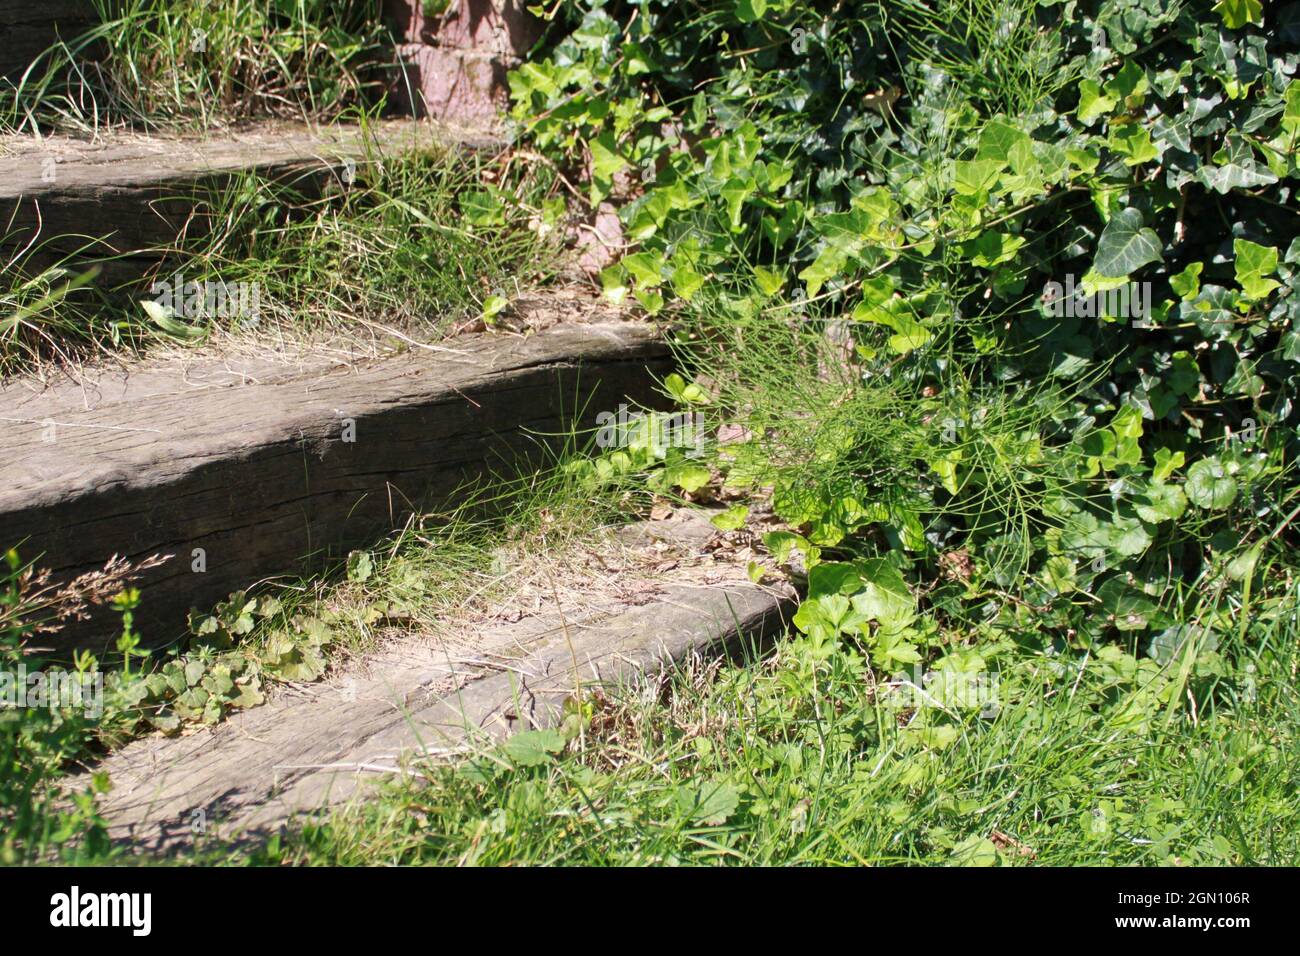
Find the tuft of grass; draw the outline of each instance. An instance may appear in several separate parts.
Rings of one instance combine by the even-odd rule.
[[[0,81],[0,128],[36,130],[52,127],[90,133],[106,125],[148,129],[198,125],[204,129],[262,116],[329,121],[350,108],[382,103],[392,66],[379,0],[93,0],[100,23],[78,36],[62,40],[44,53],[15,81]]]
[[[962,98],[978,107],[985,115],[1019,115],[1043,107],[1053,96],[1076,79],[1065,62],[1063,43],[1053,18],[1042,14],[1035,0],[894,0],[875,4],[892,38],[925,38],[916,50],[896,46],[896,54],[905,68],[920,67],[916,76],[907,77],[908,84],[918,84],[928,74],[930,83],[941,77],[955,84]]]
[[[511,297],[552,277],[551,257],[542,226],[543,199],[554,186],[544,170],[521,168],[508,153],[484,154],[436,148],[383,156],[371,146],[369,154],[356,164],[353,183],[331,173],[327,182],[274,182],[250,172],[199,204],[209,232],[179,248],[173,260],[190,281],[250,284],[259,288],[262,313],[256,331],[265,332],[266,324],[301,336],[332,330],[365,339],[392,329],[429,338],[478,315],[489,296]]]
[[[514,479],[495,478],[454,496],[463,503],[452,512],[419,514],[389,540],[352,553],[337,567],[308,579],[271,581],[251,593],[240,593],[192,619],[192,637],[182,644],[143,652],[132,638],[124,615],[124,639],[102,661],[85,652],[65,661],[47,647],[62,622],[88,603],[107,602],[128,611],[149,597],[123,588],[132,568],[121,560],[60,588],[51,584],[48,574],[21,562],[15,550],[0,554],[0,675],[16,680],[20,665],[29,673],[62,669],[102,678],[102,710],[93,714],[72,706],[0,706],[0,863],[65,862],[98,863],[122,859],[126,848],[109,844],[95,798],[112,784],[102,773],[84,793],[67,794],[63,774],[138,736],[216,724],[237,710],[258,705],[276,684],[310,682],[326,677],[336,665],[398,635],[435,633],[517,587],[520,566],[546,567],[602,526],[646,505],[646,495],[630,480],[594,489],[563,464],[578,455],[579,435],[572,434],[535,470]]]
[[[20,373],[48,362],[73,363],[107,351],[142,352],[161,345],[196,346],[220,337],[224,342],[317,344],[331,338],[351,352],[424,344],[477,321],[492,296],[502,301],[545,284],[555,275],[554,230],[548,198],[557,186],[547,168],[521,165],[511,152],[482,153],[435,146],[386,154],[367,136],[367,153],[350,167],[319,167],[288,181],[247,172],[194,198],[194,217],[173,248],[158,250],[159,264],[143,283],[104,289],[95,282],[100,264],[93,244],[55,266],[31,269],[32,249],[21,250],[0,265],[0,374]],[[183,295],[188,305],[178,313],[141,304],[174,284],[180,276],[191,290],[222,291],[221,300],[191,291]],[[257,298],[254,312],[221,305],[226,293],[243,287]]]
[[[1038,654],[1007,658],[992,696],[944,726],[930,719],[938,709],[956,713],[961,704],[901,694],[906,683],[865,672],[850,654],[815,662],[799,640],[783,643],[772,657],[731,663],[694,661],[663,677],[588,701],[589,727],[564,752],[535,766],[514,760],[507,749],[485,750],[468,762],[428,766],[415,776],[389,785],[378,800],[311,821],[241,859],[260,864],[618,865],[622,864],[869,865],[891,864],[1022,865],[1290,864],[1300,852],[1300,790],[1297,623],[1294,599],[1287,610],[1253,626],[1245,641],[1225,650],[1250,662],[1258,679],[1245,695],[1198,690],[1199,705],[1166,724],[1148,704],[1168,672],[1128,671],[1121,658]]]
[[[83,353],[87,343],[106,333],[100,329],[93,286],[99,270],[95,265],[76,267],[69,263],[37,269],[28,268],[28,251],[18,251],[0,265],[0,376],[31,367],[50,357],[67,364]]]

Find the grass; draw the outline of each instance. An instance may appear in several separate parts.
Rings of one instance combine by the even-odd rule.
[[[97,863],[128,858],[126,848],[109,845],[94,801],[112,782],[96,777],[84,792],[64,794],[65,774],[136,737],[157,732],[172,734],[215,725],[239,710],[260,704],[279,684],[318,681],[350,659],[373,650],[388,640],[439,633],[520,586],[521,579],[548,569],[574,545],[623,512],[640,508],[645,494],[629,482],[592,491],[562,464],[575,456],[574,435],[568,447],[555,451],[550,466],[519,478],[490,480],[457,496],[463,503],[451,513],[425,513],[370,551],[354,551],[340,567],[305,580],[277,582],[237,595],[192,619],[192,636],[183,643],[143,652],[129,636],[124,613],[122,641],[100,661],[83,652],[70,659],[54,651],[60,624],[91,602],[132,610],[142,598],[125,587],[132,568],[122,560],[56,588],[39,568],[24,565],[14,551],[0,556],[0,679],[9,679],[22,665],[28,673],[67,671],[103,677],[103,711],[91,715],[74,706],[0,706],[0,863],[70,862]]]
[[[28,251],[19,250],[0,266],[0,376],[51,359],[71,363],[87,340],[93,340],[104,334],[97,331],[96,306],[103,307],[92,286],[98,271],[95,267],[76,267],[70,264],[41,268],[28,268]]]
[[[481,155],[437,149],[385,156],[367,135],[381,112],[393,68],[380,0],[222,0],[94,0],[100,23],[81,36],[64,38],[14,81],[0,81],[0,131],[97,133],[108,126],[151,132],[208,130],[260,118],[359,123],[369,148],[353,183],[314,173],[292,183],[247,173],[217,191],[195,197],[196,221],[177,241],[151,279],[170,280],[178,273],[213,290],[244,284],[260,293],[255,335],[263,342],[338,337],[352,349],[418,342],[471,322],[489,301],[498,302],[547,277],[551,251],[541,238],[556,224],[547,171],[529,170],[506,155]],[[94,268],[99,245],[89,236],[77,252],[52,265],[43,251],[6,240],[7,257],[0,265],[0,375],[18,373],[47,363],[74,364],[106,351],[141,351],[165,342],[192,345],[249,333],[248,315],[171,314],[139,306],[140,287],[106,288]]]
[[[643,864],[1288,865],[1300,857],[1300,617],[1295,560],[1287,544],[1298,494],[1284,446],[1214,448],[1236,471],[1230,501],[1171,505],[1194,482],[1175,465],[1156,478],[1169,427],[1125,418],[1101,360],[1086,375],[1021,377],[1041,356],[1028,293],[1013,315],[963,307],[991,289],[945,241],[935,272],[925,273],[927,238],[912,237],[900,258],[927,287],[886,289],[850,339],[836,333],[841,294],[866,280],[833,286],[801,317],[777,295],[711,277],[674,319],[693,382],[676,389],[684,402],[741,433],[702,469],[673,462],[649,478],[623,450],[582,468],[563,468],[516,498],[503,527],[466,518],[412,527],[389,551],[353,557],[339,580],[307,582],[268,605],[242,594],[213,615],[217,648],[192,648],[206,675],[236,659],[269,679],[317,676],[337,657],[371,648],[378,629],[398,618],[424,629],[509,587],[497,556],[555,549],[595,521],[638,512],[648,492],[686,481],[697,498],[719,492],[714,475],[785,520],[764,546],[808,592],[792,629],[772,652],[723,661],[691,660],[660,678],[586,695],[560,749],[485,747],[467,759],[414,765],[366,801],[296,825],[258,848],[205,845],[190,861],[287,865]],[[362,188],[312,198],[249,179],[209,204],[221,229],[187,253],[193,276],[264,287],[273,328],[356,335],[422,327],[429,315],[469,316],[503,293],[500,261],[535,262],[542,254],[533,237],[554,221],[553,183],[512,167],[508,156],[477,169],[473,183],[440,179],[422,159],[375,165]],[[1041,30],[1031,3],[950,2],[879,5],[897,35],[914,29],[937,40],[925,50],[897,51],[901,83],[932,71],[974,115],[1025,114],[1068,86],[1061,25]],[[107,854],[91,804],[55,811],[47,798],[59,769],[105,730],[31,719],[8,723],[10,859]],[[917,140],[917,197],[942,206],[948,169],[977,133],[934,115],[902,134]],[[747,277],[763,246],[708,205],[694,210],[682,240],[729,250],[724,272]],[[176,696],[130,712],[130,732],[224,717]],[[12,292],[10,332],[61,305],[63,275]],[[146,86],[150,100],[115,111],[140,117],[195,116],[170,92]],[[213,319],[159,325],[180,340],[239,333]],[[914,299],[929,321],[919,328],[891,309]],[[91,113],[57,105],[49,115],[87,127]],[[234,94],[232,115],[274,108]]]
[[[0,374],[17,373],[51,361],[67,364],[107,351],[141,352],[167,344],[192,346],[220,340],[228,347],[244,342],[322,348],[326,340],[356,352],[434,340],[477,319],[492,295],[507,300],[552,278],[554,219],[547,198],[556,187],[545,168],[529,168],[514,161],[511,153],[480,153],[433,146],[387,154],[367,135],[367,153],[355,166],[355,181],[344,184],[339,174],[322,169],[292,181],[247,173],[195,197],[195,218],[204,226],[179,239],[145,281],[116,289],[97,285],[94,249],[49,268],[30,267],[35,250],[22,250],[0,266]],[[202,295],[188,309],[149,311],[139,303],[153,282],[172,282],[178,275],[209,290],[245,287],[256,292],[257,313],[210,307]]]
[[[258,331],[274,326],[300,336],[329,330],[362,339],[394,329],[428,339],[478,316],[491,295],[510,298],[551,278],[549,244],[544,240],[543,203],[554,185],[544,171],[519,166],[508,152],[483,154],[435,148],[385,156],[373,150],[356,169],[356,182],[346,185],[332,176],[321,196],[295,183],[274,182],[249,173],[200,205],[212,233],[180,249],[175,265],[192,281],[257,285],[263,309]],[[239,322],[226,322],[223,331],[232,331]]]
[[[15,80],[0,82],[0,130],[58,129],[92,134],[105,126],[125,126],[147,130],[199,126],[206,129],[258,117],[330,121],[352,107],[373,107],[382,101],[392,68],[380,0],[222,0],[93,0],[99,23],[79,36],[63,38]]]
[[[1297,668],[1297,621],[1294,599],[1287,610],[1252,627],[1246,643],[1227,651],[1245,655],[1258,677],[1248,696],[1201,692],[1197,711],[1181,708],[1169,723],[1149,704],[1161,676],[1132,668],[1134,647],[1103,655],[1007,654],[998,685],[973,707],[955,703],[929,683],[931,703],[867,672],[848,651],[829,660],[810,658],[806,642],[788,640],[769,658],[733,663],[695,661],[656,681],[595,699],[587,735],[541,766],[523,766],[504,751],[486,751],[466,763],[430,767],[388,788],[381,798],[295,830],[247,859],[255,863],[364,865],[435,864],[643,865],[648,864],[792,864],[1287,865],[1300,854]]]
[[[469,761],[423,767],[372,799],[250,850],[206,845],[193,862],[272,864],[863,864],[914,863],[1087,865],[1216,864],[1285,865],[1300,853],[1299,701],[1295,689],[1300,630],[1293,592],[1270,609],[1267,600],[1240,641],[1219,649],[1256,675],[1243,694],[1213,680],[1198,681],[1186,707],[1168,693],[1173,670],[1142,667],[1135,646],[1095,654],[1056,654],[1037,632],[971,635],[963,649],[999,664],[997,685],[925,682],[923,694],[869,669],[850,646],[827,658],[794,634],[769,656],[730,661],[690,661],[653,682],[633,684],[588,698],[589,724],[564,752],[537,766],[516,762],[506,750],[485,750]],[[375,603],[404,599],[436,617],[474,593],[489,600],[503,538],[452,524],[445,534],[412,530],[367,581],[351,581],[301,601],[298,609],[360,623]],[[31,812],[7,825],[9,860],[25,834],[48,853],[61,829],[81,837],[68,845],[69,858],[95,861],[112,857],[84,807],[67,813]],[[572,508],[574,488],[551,487],[560,497],[520,499],[530,523],[507,534],[510,549],[555,548],[590,525]]]

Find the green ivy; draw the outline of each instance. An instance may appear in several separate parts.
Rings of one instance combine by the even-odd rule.
[[[1212,648],[1234,625],[1219,609],[1228,590],[1249,592],[1263,548],[1293,545],[1297,490],[1291,465],[1300,440],[1300,224],[1294,192],[1300,131],[1300,4],[1140,0],[905,0],[851,5],[793,0],[681,3],[561,2],[542,53],[511,76],[515,118],[535,145],[588,187],[587,202],[616,201],[632,251],[600,275],[610,299],[632,298],[648,313],[711,317],[709,339],[730,338],[734,376],[775,382],[804,404],[763,412],[757,385],[696,391],[693,404],[724,420],[746,411],[754,441],[729,446],[716,462],[733,485],[768,485],[784,529],[765,536],[774,557],[807,570],[810,590],[795,622],[814,656],[849,634],[883,670],[943,654],[942,621],[1051,632],[1081,647],[1120,635],[1161,666],[1150,707],[1166,706],[1194,676],[1222,674]],[[778,331],[789,324],[820,328],[846,324],[857,383],[845,393],[800,378],[763,357],[770,344],[790,367],[806,361],[806,340]],[[597,481],[655,467],[649,453],[625,449],[585,466]],[[702,383],[726,380],[706,344]],[[681,488],[671,462],[652,481]],[[1181,678],[1171,661],[1194,647]],[[905,582],[926,588],[918,606]]]

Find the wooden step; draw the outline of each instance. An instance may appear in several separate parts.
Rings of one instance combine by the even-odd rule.
[[[41,140],[11,135],[0,142],[0,263],[29,246],[37,250],[27,270],[44,268],[80,250],[84,259],[106,258],[98,284],[105,289],[146,275],[183,233],[200,233],[205,223],[194,212],[219,186],[246,172],[293,185],[309,196],[332,180],[342,185],[369,152],[382,156],[420,149],[486,149],[500,147],[501,141],[481,133],[426,121],[390,120],[374,124],[366,133],[355,127],[312,127],[271,123],[202,138],[106,133],[96,142],[55,135]]]
[[[8,78],[16,82],[36,59],[56,42],[72,40],[101,21],[92,0],[0,0],[0,78]]]
[[[140,852],[184,850],[205,839],[253,841],[270,836],[295,814],[312,814],[367,795],[366,783],[388,780],[428,759],[437,761],[476,750],[517,731],[558,725],[565,701],[576,693],[657,673],[670,662],[759,644],[783,631],[794,608],[794,591],[787,583],[754,584],[747,572],[748,549],[714,546],[725,536],[710,524],[708,513],[680,510],[663,519],[643,522],[585,542],[583,555],[549,555],[545,572],[526,565],[512,568],[513,593],[479,612],[456,615],[430,629],[399,634],[362,660],[350,662],[327,683],[300,685],[215,727],[171,738],[155,737],[134,741],[92,769],[108,774],[113,787],[99,806],[112,838]],[[88,787],[88,773],[69,781],[69,793]]]
[[[117,554],[139,564],[157,554],[166,562],[137,576],[145,600],[137,619],[147,644],[157,646],[183,635],[187,610],[205,607],[269,575],[309,573],[403,524],[417,509],[453,507],[467,483],[536,466],[573,428],[591,428],[598,413],[628,401],[657,405],[655,383],[670,367],[668,349],[653,329],[640,323],[608,321],[557,326],[536,334],[467,336],[347,368],[320,361],[286,368],[267,361],[195,361],[118,371],[39,390],[23,380],[0,385],[0,549],[13,546],[63,582],[95,569]],[[51,640],[56,646],[102,648],[116,636],[116,616],[98,608],[87,622],[72,622]]]

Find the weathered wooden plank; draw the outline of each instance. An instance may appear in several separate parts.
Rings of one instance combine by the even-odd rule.
[[[207,137],[155,137],[124,133],[108,134],[96,143],[67,137],[48,137],[41,142],[18,140],[0,160],[0,220],[5,226],[0,239],[0,260],[31,244],[38,250],[28,267],[42,268],[76,252],[86,258],[124,257],[106,262],[100,284],[107,287],[139,276],[160,259],[182,233],[200,235],[207,224],[195,208],[236,175],[252,173],[297,187],[307,196],[317,194],[326,182],[343,178],[349,160],[362,163],[370,150],[382,155],[423,148],[491,149],[501,142],[483,134],[427,122],[392,120],[373,125],[367,134],[354,127],[309,128],[297,125],[273,124]]]
[[[137,562],[157,553],[171,558],[140,577],[145,603],[138,617],[145,640],[154,646],[179,636],[189,608],[204,607],[266,576],[311,570],[401,524],[419,506],[447,507],[466,483],[535,462],[572,427],[590,427],[597,413],[626,401],[655,402],[653,379],[669,370],[668,352],[654,331],[640,324],[561,325],[526,338],[477,336],[352,368],[321,368],[244,384],[192,386],[193,376],[146,375],[138,395],[129,377],[102,379],[77,408],[73,388],[32,394],[15,383],[0,387],[0,438],[7,452],[0,464],[0,548],[13,545],[64,580],[98,566],[115,553]],[[88,626],[67,628],[62,644],[100,647],[113,636],[111,617],[100,614]]]
[[[619,547],[592,541],[622,590],[578,579],[581,570],[562,574],[541,610],[510,596],[475,620],[454,620],[439,636],[408,634],[346,669],[329,683],[301,689],[190,736],[138,740],[96,766],[115,783],[100,807],[113,837],[140,850],[163,850],[190,844],[196,837],[192,824],[198,818],[209,835],[235,839],[264,837],[290,817],[365,796],[364,782],[401,769],[405,761],[471,748],[525,729],[557,725],[565,699],[578,689],[624,682],[695,654],[717,654],[747,638],[756,642],[780,633],[792,612],[794,592],[788,585],[761,586],[749,581],[742,555],[710,552],[706,543],[718,535],[705,514],[679,511],[666,520],[644,522],[625,529]],[[487,623],[504,617],[521,617],[514,624]],[[84,778],[72,781],[71,791],[85,784]]]

